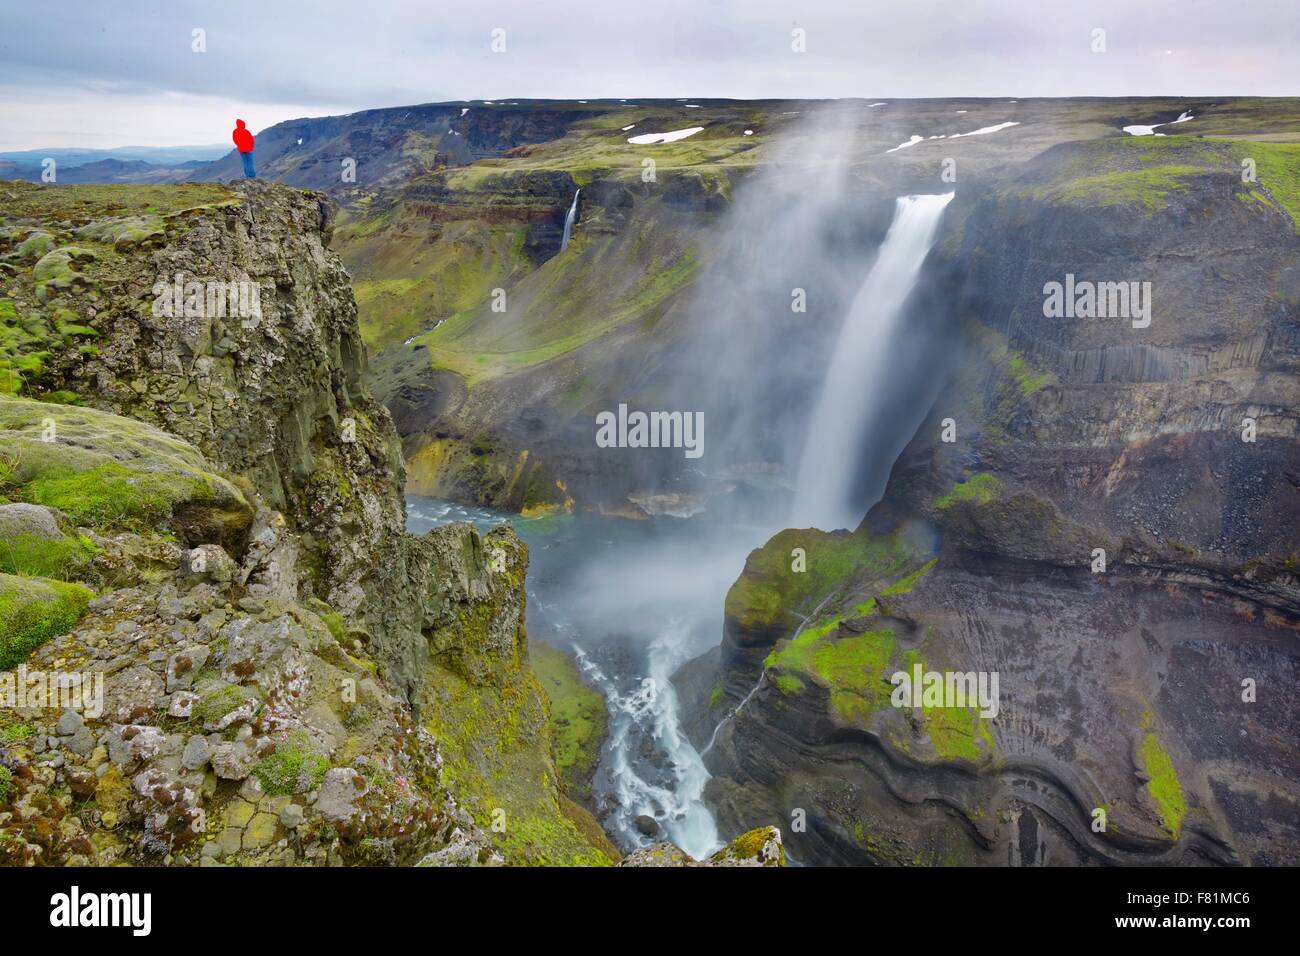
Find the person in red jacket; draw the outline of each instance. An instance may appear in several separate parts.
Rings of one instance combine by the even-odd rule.
[[[247,178],[255,178],[256,174],[253,160],[254,136],[246,129],[244,120],[237,119],[235,129],[232,134],[232,138],[241,157],[244,173]]]

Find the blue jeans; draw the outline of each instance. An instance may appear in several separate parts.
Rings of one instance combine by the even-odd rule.
[[[244,175],[248,178],[255,178],[256,174],[254,164],[252,151],[240,153],[243,166]]]

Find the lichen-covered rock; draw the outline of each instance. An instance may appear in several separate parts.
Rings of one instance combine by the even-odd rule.
[[[624,867],[765,867],[786,866],[785,854],[780,831],[774,827],[761,827],[741,835],[703,861],[696,860],[671,843],[663,842],[635,851],[624,858],[618,865]]]
[[[74,631],[49,641],[25,662],[29,672],[73,671],[104,679],[103,712],[29,708],[0,716],[0,723],[21,720],[24,735],[6,734],[6,763],[13,771],[14,802],[23,809],[0,822],[0,856],[7,863],[198,863],[210,843],[228,863],[413,863],[454,839],[491,858],[490,842],[462,815],[440,781],[441,760],[434,739],[411,721],[408,707],[372,679],[369,660],[346,653],[318,615],[299,606],[199,588],[181,598],[173,586],[120,589],[96,600]],[[191,677],[197,693],[166,688],[179,669]],[[188,707],[175,716],[170,705],[184,694]],[[70,799],[89,786],[93,802]],[[139,667],[152,679],[123,678]]]
[[[349,277],[325,246],[328,229],[322,197],[262,182],[234,188],[26,187],[0,216],[0,251],[15,276],[0,319],[39,313],[45,325],[3,343],[0,371],[24,368],[0,387],[0,495],[54,510],[61,546],[79,550],[59,573],[103,590],[103,597],[60,580],[20,587],[76,588],[82,605],[6,662],[103,678],[102,699],[74,734],[58,734],[52,715],[37,707],[16,715],[25,729],[3,756],[21,812],[0,819],[0,854],[17,863],[324,864],[487,864],[502,861],[610,862],[597,825],[559,795],[544,694],[527,664],[523,585],[528,551],[508,527],[483,535],[467,524],[412,538],[404,529],[401,461],[387,412],[369,396]],[[178,273],[183,280],[254,283],[260,311],[252,318],[152,307]],[[61,203],[80,197],[78,217],[65,215]],[[508,822],[488,835],[498,810]],[[5,397],[15,391],[55,401]]]
[[[235,186],[121,187],[46,187],[17,184],[19,194],[0,217],[12,227],[46,232],[59,244],[30,269],[19,268],[9,302],[16,315],[59,309],[89,336],[45,336],[41,371],[23,379],[23,392],[77,396],[80,401],[164,428],[191,443],[226,472],[246,479],[303,540],[302,584],[349,619],[373,617],[366,628],[382,638],[378,612],[402,586],[403,561],[373,559],[403,533],[401,462],[387,412],[370,397],[363,380],[365,363],[349,276],[326,246],[323,196],[252,181]],[[208,287],[229,282],[256,288],[256,310],[249,293],[237,308],[209,308]],[[92,217],[67,233],[68,203],[83,198],[76,214]],[[198,297],[188,297],[185,283],[197,283]]]
[[[0,505],[0,539],[7,540],[29,536],[49,541],[61,540],[63,536],[54,512],[45,507],[23,502],[15,502]]]

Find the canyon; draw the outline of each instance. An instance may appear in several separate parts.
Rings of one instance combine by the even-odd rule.
[[[691,853],[821,865],[1300,863],[1296,686],[1300,495],[1300,102],[1287,99],[1190,98],[1185,100],[613,101],[430,104],[283,123],[258,134],[260,182],[221,186],[239,170],[233,153],[166,185],[46,187],[7,181],[0,230],[6,332],[0,355],[4,507],[50,507],[62,548],[93,547],[43,595],[12,583],[18,601],[72,602],[77,623],[35,649],[32,662],[119,660],[139,690],[90,728],[95,741],[22,720],[6,753],[20,753],[19,798],[38,811],[9,820],[18,854],[155,853],[181,861],[503,862],[686,864],[661,835]],[[149,312],[150,288],[175,276],[259,283],[265,325]],[[599,444],[600,413],[622,408],[694,410],[710,425],[707,455]],[[1150,284],[1132,323],[1044,313],[1045,289],[1066,277]],[[998,707],[892,707],[892,673],[997,674]],[[68,474],[188,475],[144,511],[76,509]],[[95,817],[38,800],[35,782],[93,798]],[[234,779],[184,762],[195,736],[216,751]],[[190,693],[207,722],[139,711]],[[305,775],[273,793],[248,783],[289,762]],[[214,841],[179,839],[197,808],[219,822]],[[365,689],[363,715],[322,689],[349,678]],[[408,531],[436,501],[477,512]],[[201,546],[230,574],[190,571],[187,554]],[[610,713],[603,740],[583,680],[596,684]],[[152,785],[131,797],[100,784],[112,774]],[[570,656],[537,675],[539,639]],[[690,129],[693,136],[636,144],[638,132]],[[1172,123],[1165,136],[1128,136],[1125,125]],[[205,648],[189,684],[168,670]],[[68,438],[42,448],[44,419]],[[291,803],[310,825],[283,823]],[[777,828],[779,851],[754,828]],[[307,672],[305,695],[284,691]]]

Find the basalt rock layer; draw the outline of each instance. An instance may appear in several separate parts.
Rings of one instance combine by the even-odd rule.
[[[700,745],[718,730],[706,758],[723,836],[764,822],[784,826],[791,858],[805,862],[1017,864],[1145,863],[1292,864],[1300,860],[1299,713],[1292,700],[1300,623],[1300,394],[1295,383],[1300,310],[1295,147],[1171,138],[1060,145],[1023,166],[960,187],[925,270],[931,282],[913,307],[951,316],[963,344],[957,372],[894,467],[884,498],[855,532],[784,531],[753,554],[729,595],[721,654],[693,665],[678,683],[714,691],[692,716]],[[1045,316],[1046,286],[1076,279],[1151,283],[1151,313],[1098,319]],[[897,673],[999,675],[997,708],[971,701],[891,699]],[[1264,174],[1244,183],[1240,161],[1253,155]],[[806,572],[795,567],[795,548],[807,552]]]

